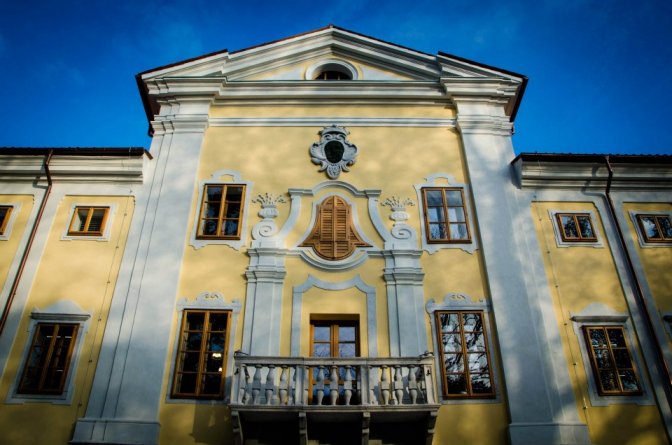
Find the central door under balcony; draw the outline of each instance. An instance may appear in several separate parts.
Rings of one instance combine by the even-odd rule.
[[[314,315],[311,318],[311,342],[310,349],[312,357],[327,358],[351,358],[360,356],[359,339],[359,323],[358,316],[336,316]],[[339,367],[337,371],[339,388],[337,404],[359,404],[356,395],[357,370],[353,368]],[[326,400],[318,402],[321,398],[318,392],[318,388],[323,385],[315,385],[314,383],[322,382],[325,388],[329,387],[333,379],[333,370],[326,367],[313,368],[311,374],[311,386],[313,390],[309,396],[311,404],[326,404],[330,402]],[[345,388],[352,388],[346,402]],[[346,386],[346,382],[351,383]]]

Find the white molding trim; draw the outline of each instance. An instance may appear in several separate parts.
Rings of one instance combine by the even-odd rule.
[[[44,309],[34,308],[31,313],[31,318],[28,330],[29,334],[25,343],[14,381],[8,393],[5,403],[10,404],[22,404],[34,402],[43,403],[50,403],[56,405],[71,405],[76,389],[74,383],[84,342],[84,336],[88,331],[91,314],[82,310],[77,304],[70,300],[63,299]],[[79,324],[72,354],[68,368],[63,393],[55,395],[43,394],[17,394],[18,388],[37,326],[40,322],[51,322],[73,324]]]
[[[367,312],[366,316],[367,322],[368,357],[378,357],[378,351],[377,324],[376,301],[376,291],[375,287],[368,285],[357,275],[349,280],[340,282],[329,282],[321,280],[309,274],[305,282],[292,288],[292,307],[290,355],[296,357],[300,356],[300,338],[302,327],[301,312],[304,294],[313,287],[333,291],[350,289],[354,287],[366,295]]]
[[[253,185],[253,181],[245,181],[241,179],[241,173],[235,170],[223,169],[214,172],[209,179],[199,180],[198,187],[198,192],[196,204],[196,212],[194,216],[189,244],[197,250],[207,245],[225,245],[239,251],[247,242],[247,226],[249,217],[250,205]],[[242,204],[242,215],[240,233],[240,239],[236,240],[220,239],[201,239],[197,238],[200,214],[204,188],[205,184],[224,184],[245,185],[244,201]],[[228,181],[221,179],[225,176],[229,176],[232,179]]]
[[[501,403],[501,389],[497,370],[501,368],[496,358],[498,354],[494,354],[494,345],[492,333],[494,331],[490,317],[491,307],[490,302],[481,297],[477,300],[466,294],[460,293],[452,292],[445,295],[443,300],[436,301],[432,298],[426,303],[425,307],[430,319],[432,343],[434,350],[436,378],[440,395],[443,394],[443,380],[442,376],[440,346],[437,336],[437,329],[435,317],[435,311],[482,311],[484,318],[484,330],[489,348],[488,355],[495,392],[495,398],[441,399],[442,404],[460,405],[461,404],[484,404]]]
[[[165,402],[177,404],[203,404],[208,405],[229,403],[233,374],[234,350],[238,319],[242,304],[236,299],[227,302],[222,293],[205,291],[198,294],[195,299],[191,300],[187,297],[180,299],[176,304],[177,322],[174,334],[176,336],[170,360],[170,368],[168,384],[166,388]],[[225,376],[224,391],[224,396],[221,400],[180,398],[171,398],[172,388],[179,344],[179,339],[185,309],[231,311],[231,322],[227,329],[227,348],[226,365],[223,371]]]
[[[645,248],[672,248],[672,242],[649,242],[645,241],[645,237],[637,220],[637,215],[641,214],[661,216],[666,216],[672,220],[672,212],[658,211],[640,211],[630,210],[629,215],[634,226],[636,231],[639,244],[640,247]]]
[[[601,231],[599,231],[596,223],[598,220],[596,217],[596,212],[592,210],[588,210],[584,209],[580,210],[565,210],[549,209],[548,211],[556,242],[557,247],[563,248],[570,247],[585,247],[602,248],[604,247],[602,235]],[[597,240],[593,242],[577,241],[563,241],[561,231],[556,216],[558,213],[577,214],[589,214],[591,220],[591,224],[596,238]]]
[[[471,194],[469,184],[458,183],[452,175],[445,173],[435,173],[426,177],[424,183],[414,184],[418,205],[419,217],[421,232],[421,249],[431,254],[443,249],[460,249],[471,254],[478,250],[479,246],[476,234],[474,221],[475,213],[473,206],[471,204]],[[443,187],[444,185],[440,184],[436,184],[437,179],[445,179],[448,183],[447,187],[463,188],[464,204],[469,231],[471,235],[471,241],[467,243],[428,243],[424,213],[424,202],[422,198],[422,189],[426,187]]]
[[[110,237],[111,229],[117,209],[117,204],[110,203],[94,204],[84,202],[78,202],[71,204],[68,214],[68,218],[60,240],[63,241],[108,241]],[[69,229],[73,219],[75,210],[78,207],[108,207],[108,212],[102,236],[74,235],[68,235]],[[87,197],[83,199],[91,199]]]
[[[276,117],[260,118],[252,117],[248,118],[234,117],[229,118],[217,117],[209,117],[209,123],[211,127],[255,127],[259,126],[272,127],[289,127],[320,126],[322,127],[331,125],[337,121],[341,126],[354,127],[412,127],[435,128],[455,128],[456,124],[456,119],[447,118],[374,118],[352,117]]]
[[[630,318],[627,314],[614,311],[611,307],[598,303],[592,303],[576,314],[569,314],[573,324],[573,329],[580,347],[581,357],[588,384],[588,390],[591,406],[603,406],[623,404],[655,405],[652,391],[649,384],[648,379],[643,371],[645,369],[642,365],[639,358],[638,349],[633,327]],[[582,327],[591,324],[602,326],[618,326],[622,327],[627,336],[628,348],[637,371],[637,375],[642,389],[642,394],[634,396],[607,396],[599,395],[591,363],[590,354],[586,345],[586,341]]]
[[[4,206],[11,207],[12,209],[10,214],[9,219],[6,224],[4,233],[0,235],[0,241],[4,241],[8,240],[11,236],[13,226],[16,219],[17,218],[21,208],[21,202],[8,203],[10,202],[0,202],[0,206]]]

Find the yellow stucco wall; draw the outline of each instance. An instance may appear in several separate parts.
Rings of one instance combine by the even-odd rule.
[[[421,237],[419,206],[414,185],[425,183],[425,178],[434,173],[450,174],[457,183],[466,183],[466,178],[459,135],[453,129],[410,127],[349,127],[348,140],[358,147],[357,163],[337,178],[359,189],[378,189],[382,191],[380,201],[392,196],[412,199],[416,205],[406,208],[411,218],[407,221]],[[266,193],[288,197],[287,188],[312,188],[329,179],[310,161],[309,146],[319,140],[320,127],[211,127],[207,129],[203,144],[197,181],[207,181],[215,171],[226,169],[239,172],[242,180],[254,182],[248,191],[248,199]],[[242,304],[233,350],[241,348],[246,284],[244,273],[249,262],[245,246],[239,251],[223,245],[209,245],[196,249],[189,243],[199,209],[198,185],[194,191],[177,299],[192,299],[203,291],[220,291],[227,302],[237,298]],[[288,256],[285,261],[286,275],[283,286],[280,349],[282,355],[290,355],[290,341],[293,287],[304,283],[310,275],[324,282],[342,283],[359,276],[364,283],[375,288],[378,356],[386,357],[390,352],[386,286],[383,277],[384,259],[372,258],[352,270],[336,272],[316,269],[297,256]],[[163,400],[160,411],[161,445],[195,443],[229,443],[231,432],[228,409],[220,405],[196,405],[188,401]],[[213,106],[212,117],[346,117],[453,118],[455,112],[442,105],[428,106],[319,105],[307,106],[230,106]],[[467,294],[475,299],[488,298],[480,251],[472,253],[450,248],[422,257],[421,263],[425,273],[424,298],[439,301],[450,292]],[[369,351],[366,295],[355,288],[333,291],[313,287],[304,293],[301,311],[300,354],[309,355],[309,328],[311,314],[358,315],[360,326],[360,352],[365,357]],[[342,188],[328,187],[311,196],[303,196],[297,223],[287,237],[285,248],[299,244],[310,231],[315,203],[334,193],[348,198],[357,213],[361,234],[377,248],[383,248],[383,241],[372,223],[366,198],[354,196]],[[497,427],[472,443],[503,443],[507,421],[504,393],[496,402],[468,405],[467,411],[476,419],[486,419]],[[443,406],[437,426],[437,444],[461,428],[462,420],[450,416],[451,412],[460,411],[467,405]],[[248,210],[247,245],[251,240],[251,228],[262,219],[257,214],[260,205],[251,203]],[[288,202],[278,205],[277,225],[280,229],[289,217],[290,206]],[[172,352],[167,362],[164,382],[165,394],[170,392],[170,377],[174,358]],[[388,231],[392,226],[389,208],[377,205],[380,216]],[[169,351],[175,348],[179,315],[175,313]],[[425,314],[429,350],[434,349],[429,314]],[[200,438],[194,436],[196,422],[202,427]],[[467,197],[469,218],[473,218],[471,199]],[[448,284],[444,279],[447,274],[454,278]],[[491,353],[494,357],[499,352],[493,347]],[[433,155],[436,163],[426,163]],[[464,438],[469,430],[463,429]]]
[[[0,400],[6,400],[10,390],[23,366],[25,358],[26,346],[31,341],[30,314],[34,308],[45,309],[61,300],[68,300],[90,314],[87,331],[83,335],[79,358],[70,371],[74,379],[72,404],[54,405],[39,401],[20,404],[5,404],[1,406],[0,425],[3,444],[41,443],[45,437],[50,437],[50,443],[67,443],[71,438],[73,426],[77,418],[84,416],[110,304],[126,241],[129,225],[134,209],[133,197],[101,196],[66,196],[60,200],[35,277],[0,387]],[[71,209],[74,204],[115,206],[112,216],[109,241],[79,240],[61,240],[62,236],[70,221]],[[42,224],[50,224],[49,220],[43,220]]]
[[[584,366],[579,344],[585,340],[575,332],[571,315],[580,313],[590,304],[601,304],[618,313],[628,314],[624,293],[605,234],[602,218],[594,204],[590,202],[534,202],[531,207],[532,217],[535,223],[549,286],[560,331],[563,347],[580,417],[588,425],[591,441],[596,445],[620,443],[625,444],[666,444],[666,436],[656,407],[631,404],[615,404],[607,406],[592,406],[588,392],[588,379],[593,379],[592,372],[588,375],[586,371],[591,365]],[[549,215],[549,210],[581,213],[593,211],[593,225],[603,243],[603,247],[582,246],[558,247],[554,233],[553,221]],[[639,344],[631,344],[638,353],[639,363],[643,363],[639,349]],[[641,378],[646,378],[646,369],[639,369]],[[628,342],[636,341],[633,335],[628,338]]]
[[[8,277],[9,270],[17,255],[22,255],[22,251],[19,252],[19,247],[20,241],[24,234],[25,230],[30,230],[32,226],[29,223],[29,217],[34,205],[34,199],[32,195],[0,195],[0,204],[15,206],[12,212],[14,220],[11,229],[11,233],[6,240],[0,240],[0,288],[4,285],[8,278],[13,281],[13,277]],[[6,231],[9,232],[10,227],[6,227]]]

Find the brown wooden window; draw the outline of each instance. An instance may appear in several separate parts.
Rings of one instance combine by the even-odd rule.
[[[101,236],[103,235],[109,211],[109,207],[93,207],[77,206],[74,211],[72,219],[68,231],[68,235],[73,236]]]
[[[556,216],[557,223],[560,230],[561,237],[563,241],[572,242],[596,242],[597,238],[592,223],[590,213],[557,213]]]
[[[437,311],[436,316],[443,383],[443,394],[444,398],[494,397],[495,395],[489,356],[487,338],[482,311]]]
[[[219,311],[185,310],[181,326],[173,384],[172,396],[179,398],[196,398],[219,399],[223,397],[224,389],[224,380],[226,365],[227,341],[230,315],[230,311]]]
[[[348,257],[354,252],[356,247],[372,247],[365,243],[356,231],[352,222],[351,207],[344,199],[333,195],[325,200],[318,206],[316,223],[311,233],[301,246],[306,247],[312,247],[319,256],[328,260],[338,260]]]
[[[241,185],[219,184],[208,184],[204,186],[203,195],[199,217],[199,222],[197,238],[202,239],[240,239],[245,186]]]
[[[23,371],[17,393],[22,394],[40,394],[57,395],[63,393],[79,325],[75,324],[45,323],[38,323],[33,338]]]
[[[668,243],[672,242],[672,222],[669,215],[660,215],[638,214],[636,217],[640,230],[645,242],[660,243]]]
[[[641,387],[626,340],[624,329],[619,326],[584,326],[583,330],[589,353],[594,376],[600,395],[636,395],[641,394]]]
[[[470,235],[463,190],[462,188],[431,187],[422,189],[423,204],[426,234],[428,243],[463,243],[470,242]]]
[[[320,320],[311,320],[311,356],[323,358],[348,358],[360,356],[359,343],[359,320],[348,320],[322,319]],[[339,367],[338,371],[339,389],[339,404],[343,403],[346,367]],[[316,395],[316,388],[312,385],[318,380],[319,367],[313,367],[311,374],[311,385],[313,389],[309,399],[314,402]],[[331,382],[331,369],[327,365],[322,369],[323,375],[323,381],[326,388]],[[354,366],[350,371],[351,382],[356,393],[357,370]],[[356,404],[355,395],[349,403]]]
[[[12,206],[0,206],[0,235],[4,235],[7,228],[8,224],[13,208]]]

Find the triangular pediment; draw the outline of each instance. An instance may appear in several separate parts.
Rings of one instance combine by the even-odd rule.
[[[229,82],[244,81],[310,80],[310,71],[322,62],[339,61],[356,69],[356,80],[369,81],[437,81],[445,77],[466,78],[510,78],[510,73],[444,54],[431,55],[332,26],[322,29],[277,41],[234,52],[223,51],[148,71],[139,75],[145,80],[156,78],[179,77],[195,78],[222,77]]]

